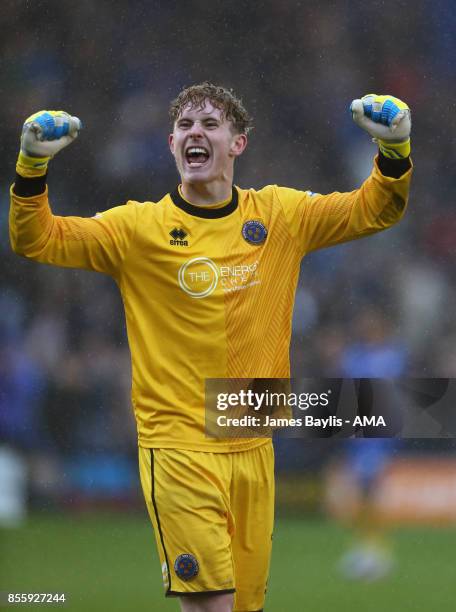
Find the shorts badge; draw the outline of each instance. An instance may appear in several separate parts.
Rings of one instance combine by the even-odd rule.
[[[268,232],[266,228],[262,222],[258,220],[251,220],[244,223],[242,230],[242,234],[245,240],[251,244],[256,245],[262,244],[266,239]]]
[[[198,574],[199,570],[199,566],[197,561],[195,557],[189,553],[185,553],[178,556],[175,561],[174,565],[174,569],[177,576],[181,579],[185,581],[191,580],[193,578]]]

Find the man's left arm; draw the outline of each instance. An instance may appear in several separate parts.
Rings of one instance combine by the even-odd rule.
[[[356,239],[384,230],[398,222],[404,214],[408,199],[412,165],[410,159],[410,132],[411,128],[410,111],[407,105],[392,96],[377,96],[373,94],[352,102],[351,109],[354,121],[371,135],[379,147],[379,153],[375,160],[372,173],[359,189],[346,193],[336,192],[324,195],[284,188],[277,188],[277,196],[281,202],[290,232],[296,240],[302,254],[321,248]]]

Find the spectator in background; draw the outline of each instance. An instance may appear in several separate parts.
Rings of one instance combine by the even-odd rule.
[[[388,321],[380,309],[374,306],[367,306],[355,320],[352,326],[352,332],[344,350],[342,353],[340,366],[342,375],[349,378],[389,378],[404,375],[407,367],[407,351],[402,339],[393,333],[392,323]]]
[[[370,438],[368,439],[348,440],[345,445],[345,461],[342,469],[346,470],[346,478],[352,483],[352,490],[346,493],[355,497],[353,510],[349,519],[349,526],[352,530],[353,540],[348,550],[341,558],[339,564],[339,570],[346,579],[371,581],[378,580],[387,576],[392,570],[394,566],[394,556],[389,531],[383,522],[376,502],[382,478],[397,448],[398,442],[393,438]]]

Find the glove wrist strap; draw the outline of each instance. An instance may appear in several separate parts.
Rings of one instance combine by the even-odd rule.
[[[402,159],[407,158],[410,154],[411,149],[410,142],[410,138],[405,141],[398,143],[393,143],[385,141],[378,139],[377,141],[379,149],[384,156],[393,159]]]
[[[45,175],[47,171],[47,167],[50,157],[33,157],[28,155],[21,150],[18,157],[16,165],[16,172],[21,176],[28,178],[38,177]]]

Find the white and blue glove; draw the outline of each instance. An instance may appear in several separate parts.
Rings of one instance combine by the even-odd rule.
[[[63,111],[39,111],[26,119],[23,126],[21,138],[21,145],[16,167],[17,174],[29,178],[46,175],[49,160],[62,149],[74,141],[82,127],[82,123],[77,117],[73,117]]]
[[[382,154],[392,159],[402,159],[410,156],[411,113],[407,104],[395,97],[388,95],[369,94],[352,101],[350,108],[354,122],[370,134],[377,143]]]

